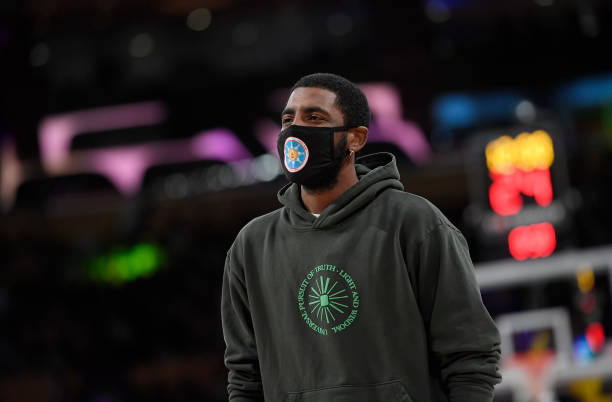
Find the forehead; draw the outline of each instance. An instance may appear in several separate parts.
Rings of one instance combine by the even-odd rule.
[[[331,114],[336,113],[341,114],[340,110],[335,103],[336,99],[336,94],[329,90],[321,88],[307,87],[298,87],[290,94],[286,107],[288,109],[299,110],[300,108],[315,107],[321,108],[327,111]]]

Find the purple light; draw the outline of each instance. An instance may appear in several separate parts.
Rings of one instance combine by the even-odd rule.
[[[107,177],[124,194],[131,195],[137,192],[140,188],[143,176],[148,167],[154,164],[156,151],[155,146],[145,145],[141,146],[111,148],[86,152],[87,156],[84,161],[84,168],[97,172]]]
[[[135,146],[107,148],[102,150],[82,151],[87,157],[80,158],[83,162],[82,168],[89,169],[106,176],[125,194],[134,194],[139,191],[145,171],[151,166],[162,163],[173,163],[205,159],[215,159],[228,162],[251,158],[251,155],[230,130],[219,128],[212,130],[204,131],[190,139],[162,141]]]
[[[234,133],[227,129],[220,128],[202,132],[192,138],[184,139],[161,141],[138,145],[115,147],[93,150],[75,151],[61,159],[63,163],[52,167],[50,174],[63,174],[75,172],[92,171],[106,176],[123,194],[132,195],[140,190],[145,171],[151,166],[163,163],[174,163],[206,159],[215,159],[227,162],[231,162],[251,158],[249,151],[243,146]]]
[[[227,129],[220,128],[211,130],[202,132],[197,135],[191,140],[190,147],[195,155],[200,158],[221,160],[227,162],[235,161],[252,157],[250,153],[237,138],[234,133]]]
[[[388,83],[372,83],[368,84],[360,84],[359,86],[366,96],[371,112],[379,119],[398,120],[402,120],[402,104],[400,94],[396,87]]]
[[[390,142],[396,144],[416,164],[421,164],[427,162],[431,156],[431,149],[422,131],[418,125],[410,121],[403,120],[402,115],[402,106],[400,94],[396,87],[388,83],[373,83],[369,84],[360,84],[359,86],[367,97],[370,108],[374,117],[370,129],[368,136],[368,141],[375,142]]]
[[[166,117],[165,109],[159,101],[146,102],[105,107],[79,111],[47,117],[41,122],[38,132],[39,142],[42,162],[44,167],[51,172],[61,167],[69,153],[71,141],[76,135],[88,132],[101,131],[156,124],[162,122]]]
[[[422,132],[416,124],[408,121],[400,120],[381,120],[377,119],[372,122],[368,136],[368,141],[373,142],[390,142],[395,144],[416,164],[422,164],[427,162],[431,156],[431,149]]]
[[[256,137],[259,141],[269,153],[278,156],[277,143],[277,138],[281,130],[281,126],[270,119],[261,119],[256,123],[254,128]]]

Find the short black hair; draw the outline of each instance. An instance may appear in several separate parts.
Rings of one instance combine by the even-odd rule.
[[[314,73],[301,78],[291,87],[291,92],[300,87],[312,87],[326,89],[336,94],[336,103],[340,109],[344,117],[344,125],[351,127],[362,126],[369,127],[371,115],[367,99],[364,93],[352,82],[338,75],[329,73]]]

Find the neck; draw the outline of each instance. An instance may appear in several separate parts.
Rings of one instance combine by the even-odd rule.
[[[351,158],[348,162],[343,165],[339,172],[337,183],[329,189],[319,190],[311,190],[301,186],[301,198],[303,203],[307,210],[313,213],[319,214],[329,205],[352,186],[358,182],[358,178],[354,167],[353,158]]]

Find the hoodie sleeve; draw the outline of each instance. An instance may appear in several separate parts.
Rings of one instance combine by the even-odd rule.
[[[228,386],[229,400],[233,402],[263,402],[263,395],[259,364],[252,322],[249,309],[248,296],[244,280],[244,276],[230,250],[226,259],[223,280],[221,310],[223,333],[226,346],[224,362],[228,370]]]
[[[467,244],[462,234],[451,225],[443,222],[427,234],[420,244],[419,285],[419,302],[428,331],[430,348],[450,402],[490,402],[493,398],[493,386],[502,380],[499,373],[500,341],[498,330],[482,302]]]

